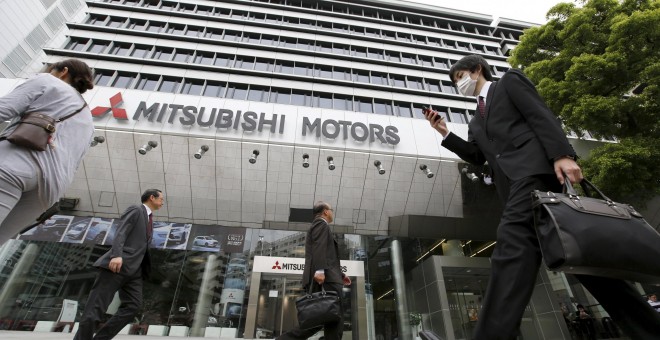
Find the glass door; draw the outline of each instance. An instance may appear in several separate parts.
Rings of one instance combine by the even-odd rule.
[[[297,324],[297,314],[295,306],[295,299],[302,294],[302,276],[300,275],[263,274],[259,286],[259,296],[256,321],[256,329],[255,338],[259,339],[276,337],[294,328]]]

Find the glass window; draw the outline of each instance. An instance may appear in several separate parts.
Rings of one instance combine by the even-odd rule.
[[[333,43],[333,53],[336,54],[350,55],[350,49],[349,45],[340,44],[338,43]]]
[[[262,36],[258,33],[252,33],[244,32],[242,41],[245,42],[255,44],[259,44],[260,42],[260,36]]]
[[[302,19],[301,17],[300,21],[300,25],[303,26],[305,26],[311,28],[316,28],[316,20],[306,19]]]
[[[213,97],[223,97],[226,84],[221,82],[209,81],[208,81],[203,93],[204,96]]]
[[[314,76],[314,65],[312,64],[300,62],[295,62],[294,70],[294,74],[304,76]]]
[[[71,50],[78,51],[82,51],[87,43],[88,43],[89,39],[72,38],[65,48]]]
[[[128,55],[128,53],[131,47],[131,44],[121,43],[115,42],[111,49],[109,53],[112,54],[120,56],[124,56]]]
[[[129,19],[129,22],[126,28],[128,29],[135,30],[145,30],[147,27],[147,22],[146,20],[134,19]]]
[[[124,88],[128,89],[133,82],[133,80],[137,78],[137,74],[133,73],[118,72],[118,74],[114,81],[112,85],[112,87],[120,88]]]
[[[375,99],[374,102],[374,113],[379,114],[389,115],[393,115],[393,107],[391,101],[380,99]]]
[[[117,28],[123,26],[126,20],[126,18],[116,17],[110,17],[110,20],[108,21],[107,26],[111,27],[115,27]]]
[[[214,13],[215,16],[229,16],[231,12],[231,10],[227,8],[217,7],[216,6]]]
[[[297,41],[296,48],[301,49],[310,50],[315,50],[314,41],[303,39],[298,39]]]
[[[411,54],[403,53],[401,53],[402,58],[402,62],[410,64],[417,64],[416,56]]]
[[[429,67],[433,67],[433,60],[431,57],[423,56],[419,56],[420,62],[421,60],[422,65]]]
[[[451,82],[447,81],[441,81],[441,84],[442,92],[445,93],[457,94],[457,90],[455,86]]]
[[[109,46],[110,42],[108,41],[97,40],[93,40],[88,49],[88,52],[95,53],[100,53],[104,51]]]
[[[406,87],[405,82],[405,76],[399,75],[390,74],[390,78],[392,81],[392,85],[395,87]]]
[[[136,89],[148,91],[154,91],[158,82],[159,78],[159,76],[153,75],[148,75],[142,74],[139,81],[137,86]]]
[[[235,66],[237,68],[241,68],[251,70],[254,68],[255,61],[255,57],[243,56],[238,56],[236,57]]]
[[[412,38],[415,43],[420,44],[427,44],[427,41],[425,36],[416,35],[412,35]]]
[[[291,100],[291,104],[293,105],[306,106],[311,107],[312,101],[311,103],[312,95],[311,91],[295,90],[293,90],[292,93]]]
[[[140,58],[144,58],[148,56],[150,51],[152,50],[152,46],[144,45],[135,45],[130,55],[133,57]]]
[[[269,102],[274,103],[284,104],[288,104],[290,103],[291,93],[291,89],[281,88],[271,88],[271,93],[269,98]]]
[[[257,58],[255,64],[255,70],[271,72],[274,70],[274,60],[269,59]]]
[[[352,51],[352,55],[359,57],[363,57],[366,58],[367,56],[367,48],[364,47],[352,46],[351,53]]]
[[[254,12],[250,12],[249,15],[248,20],[257,21],[264,21],[266,16],[265,14],[261,13]]]
[[[318,20],[317,25],[319,29],[324,31],[328,31],[332,30],[332,22],[323,21],[319,21]]]
[[[269,89],[270,88],[261,86],[251,85],[248,94],[248,98],[246,98],[250,101],[257,101],[266,102],[268,101],[269,93]]]
[[[456,47],[458,50],[462,50],[467,51],[468,49],[468,44],[466,43],[460,42],[456,42]]]
[[[182,80],[181,78],[163,77],[163,79],[158,89],[161,92],[176,93],[179,88],[180,84]]]
[[[450,121],[456,123],[461,123],[466,124],[468,123],[466,115],[464,110],[454,109],[449,108],[449,111]]]
[[[224,31],[225,30],[214,28],[206,28],[205,37],[206,38],[218,40],[222,39],[222,38]]]
[[[170,23],[165,31],[165,33],[176,35],[183,35],[185,30],[185,26],[183,25],[172,24]]]
[[[196,37],[201,37],[203,36],[204,28],[202,27],[192,26],[188,26],[186,33],[187,36]]]
[[[385,51],[385,54],[388,61],[396,62],[400,62],[401,61],[400,56],[400,52],[394,51]]]
[[[275,24],[280,24],[282,20],[281,16],[274,15],[270,14],[266,15],[266,22],[272,23]]]
[[[179,11],[194,13],[195,11],[195,6],[194,4],[190,4],[180,3],[179,6]]]
[[[198,5],[197,8],[196,12],[197,14],[206,15],[212,15],[213,13],[213,8],[214,7]]]
[[[105,21],[106,21],[108,17],[106,15],[90,14],[88,19],[87,19],[86,23],[92,25],[103,25]]]
[[[316,44],[316,50],[320,52],[328,53],[332,53],[332,43],[327,42],[317,41]]]
[[[332,109],[333,107],[333,103],[332,94],[330,93],[323,93],[315,92],[314,94],[319,97],[318,107]]]
[[[172,56],[174,50],[171,48],[160,47],[156,47],[156,50],[153,57],[154,59],[163,60],[170,60]]]
[[[174,53],[174,57],[173,61],[180,62],[188,62],[191,58],[194,52],[191,50],[187,50],[177,49],[175,55]]]
[[[193,62],[197,64],[209,65],[213,65],[214,54],[209,52],[202,52],[198,51],[196,54]]]
[[[422,90],[424,89],[422,81],[422,79],[417,77],[408,76],[408,87],[414,89],[418,89]]]
[[[347,68],[339,67],[334,66],[333,71],[332,78],[336,79],[341,80],[351,81],[351,69]]]
[[[216,53],[216,57],[214,63],[215,66],[226,67],[231,67],[233,60],[234,56],[226,54]]]
[[[352,111],[352,96],[343,95],[335,94],[333,102],[334,104],[334,109]]]
[[[423,107],[428,105],[417,103],[413,103],[413,114],[412,112],[413,118],[424,119],[425,119],[424,115],[423,114]]]
[[[407,20],[406,15],[399,13],[393,13],[392,16],[393,21],[402,22],[404,23],[408,21]]]
[[[447,107],[437,106],[432,106],[432,109],[437,112],[442,117],[447,121],[449,121],[448,118],[448,109]],[[423,116],[423,114],[421,118],[425,118]]]
[[[353,34],[361,35],[365,35],[365,29],[364,27],[356,26],[351,25],[350,28],[350,33]]]
[[[277,60],[275,66],[275,72],[281,73],[292,74],[293,74],[294,68],[294,63],[289,61],[287,61]]]
[[[247,94],[248,86],[249,85],[229,83],[231,84],[228,85],[227,93],[226,97],[229,98],[241,100],[245,100]]]
[[[317,77],[326,78],[330,79],[333,78],[333,70],[332,66],[318,65],[317,64],[315,68],[316,70],[316,75]]]
[[[428,90],[432,92],[441,92],[440,84],[439,80],[426,78],[425,81],[427,91]]]
[[[349,31],[349,26],[345,24],[335,23],[333,23],[333,30],[336,31],[346,33],[350,32]]]
[[[150,21],[147,27],[147,31],[152,32],[159,32],[164,29],[165,25],[165,23],[159,22]]]
[[[369,75],[369,71],[363,70],[353,70],[354,80],[356,82],[369,83],[370,81]]]
[[[384,60],[384,51],[380,49],[370,48],[368,48],[368,58],[373,59],[377,59]]]
[[[382,37],[387,39],[394,40],[396,39],[396,32],[394,31],[381,30]]]
[[[397,40],[408,42],[411,42],[412,40],[411,35],[407,33],[405,33],[397,32]]]
[[[246,20],[248,16],[248,12],[234,9],[231,13],[231,18],[236,19],[242,20]]]
[[[226,30],[225,31],[223,39],[225,40],[232,41],[240,41],[241,37],[241,33],[240,31]]]
[[[96,70],[94,79],[94,83],[99,86],[107,86],[114,74],[114,71],[108,70]]]
[[[445,69],[449,69],[449,63],[448,59],[441,58],[435,57],[434,60],[437,67]]]
[[[185,79],[181,93],[186,94],[195,95],[197,96],[201,94],[204,83],[204,81],[203,80],[191,79]]]
[[[284,37],[280,37],[279,47],[280,46],[288,48],[296,48],[296,38]]]
[[[396,114],[401,117],[405,117],[412,118],[411,103],[401,102],[395,102],[394,105]]]
[[[163,10],[168,10],[170,11],[175,9],[177,5],[177,3],[168,1],[162,1],[161,8]]]
[[[386,73],[374,72],[373,70],[371,73],[371,83],[381,85],[389,85],[388,77]]]
[[[373,113],[373,107],[372,98],[360,97],[355,97],[354,101],[355,103],[355,111],[369,113]]]
[[[366,17],[377,18],[379,17],[378,12],[377,10],[371,9],[364,9],[364,16]]]
[[[367,36],[374,37],[380,37],[380,31],[379,29],[371,28],[365,28],[365,33]]]
[[[277,46],[279,43],[279,38],[278,36],[262,34],[261,39],[261,44],[266,45]]]

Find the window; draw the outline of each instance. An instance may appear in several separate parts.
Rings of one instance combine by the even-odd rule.
[[[417,43],[418,44],[427,44],[426,37],[424,36],[416,35],[412,35],[413,42]]]
[[[232,10],[225,8],[216,7],[214,13],[212,13],[216,16],[229,16]]]
[[[234,19],[243,20],[247,20],[248,14],[248,12],[244,11],[236,10],[232,10],[231,14],[231,18]]]
[[[402,58],[402,62],[410,64],[417,64],[416,56],[411,54],[403,53],[401,53]]]
[[[136,80],[137,76],[138,75],[134,73],[130,73],[118,72],[118,74],[114,81],[112,85],[112,87],[128,89],[132,83],[135,78]]]
[[[123,26],[126,20],[126,18],[116,17],[110,17],[110,19],[107,24],[107,26],[117,28]]]
[[[351,25],[350,28],[350,33],[353,34],[361,35],[365,35],[365,29],[364,27],[354,26]]]
[[[467,119],[464,110],[452,109],[449,110],[450,121],[456,123],[460,123],[467,124]]]
[[[377,59],[384,60],[384,51],[379,49],[372,48],[368,48],[368,58],[373,59]]]
[[[78,51],[82,51],[87,43],[88,43],[89,39],[72,38],[70,42],[67,44],[65,48],[71,50]]]
[[[243,56],[238,56],[236,57],[235,66],[237,68],[241,68],[251,70],[254,68],[255,61],[255,57]]]
[[[292,92],[291,101],[291,105],[306,106],[311,107],[312,101],[311,103],[312,95],[311,91],[295,90],[293,90]]]
[[[333,24],[333,30],[340,32],[347,33],[348,33],[349,29],[349,26],[344,24],[334,23]]]
[[[462,50],[467,51],[468,49],[468,45],[470,44],[461,42],[456,42],[456,47],[458,50]]]
[[[280,88],[271,88],[271,93],[269,98],[269,102],[274,103],[285,104],[289,104],[291,96],[291,91],[290,89]]]
[[[315,20],[307,19],[302,19],[301,17],[300,21],[300,25],[303,26],[305,26],[309,28],[316,28],[316,22]]]
[[[165,23],[159,22],[152,22],[154,21],[150,22],[149,23],[147,27],[147,31],[152,32],[159,32],[165,28]]]
[[[376,37],[380,37],[380,30],[372,28],[365,28],[365,33],[367,36]]]
[[[252,12],[250,12],[249,15],[248,20],[257,21],[264,21],[266,15],[262,13]]]
[[[447,59],[435,57],[434,59],[436,66],[445,69],[449,69],[449,60]]]
[[[270,88],[261,86],[251,85],[249,90],[247,99],[250,101],[255,101],[266,102],[268,101],[269,93],[269,89]]]
[[[153,75],[148,75],[142,74],[139,81],[137,86],[136,89],[141,90],[150,91],[154,91],[158,82],[159,78],[159,76]]]
[[[375,99],[374,102],[374,113],[379,114],[389,115],[393,115],[393,109],[391,101],[379,99]]]
[[[271,15],[273,14],[269,14],[267,15],[266,16],[266,22],[268,22],[274,24],[280,24],[282,20],[281,17],[282,16]]]
[[[201,37],[203,36],[204,28],[202,27],[192,26],[188,26],[188,28],[186,32],[186,36],[197,37]]]
[[[315,92],[314,95],[318,98],[318,102],[316,106],[317,107],[331,109],[333,108],[333,102],[332,95],[331,93],[327,93]]]
[[[170,60],[172,56],[174,50],[171,48],[160,47],[156,47],[156,50],[153,57],[154,59],[163,60]]]
[[[280,37],[279,46],[289,48],[296,48],[296,39],[294,38],[284,37]]]
[[[422,90],[424,89],[422,81],[422,79],[417,77],[408,76],[408,86],[409,88]]]
[[[275,66],[275,72],[280,73],[293,74],[294,68],[294,63],[289,61],[287,61],[277,60]]]
[[[412,39],[410,34],[406,33],[397,32],[397,40],[408,42],[412,42]]]
[[[433,60],[431,57],[423,56],[419,56],[419,58],[422,64],[423,65],[427,67],[433,67]]]
[[[332,66],[318,65],[317,64],[315,68],[316,70],[316,76],[318,77],[331,79],[333,76],[333,71]]]
[[[260,43],[260,34],[258,33],[251,33],[245,32],[243,36],[243,37],[242,41],[247,43],[258,44]]]
[[[217,53],[216,56],[214,63],[215,66],[226,67],[231,67],[233,60],[234,57],[232,55]]]
[[[223,39],[229,41],[240,41],[241,37],[241,33],[240,31],[226,30],[225,31]]]
[[[443,39],[437,38],[433,38],[429,37],[428,40],[429,45],[435,46],[442,47],[444,46],[442,40]]]
[[[367,57],[367,49],[363,47],[352,46],[352,55],[365,58]]]
[[[222,38],[224,31],[225,30],[212,28],[207,28],[206,30],[205,37],[211,39],[219,40],[222,39]]]
[[[387,39],[394,40],[396,39],[396,32],[392,31],[381,30],[382,37]]]
[[[231,84],[231,82],[228,86],[227,93],[226,97],[229,98],[241,100],[245,100],[247,94],[248,86],[249,85],[239,84]]]
[[[168,11],[171,11],[175,9],[177,5],[177,3],[168,1],[162,1],[161,7],[160,9]]]
[[[279,43],[279,37],[277,36],[262,34],[261,39],[261,43],[262,45],[266,45],[277,46]]]
[[[118,55],[119,56],[127,56],[129,51],[131,47],[131,44],[124,43],[114,42],[114,44],[110,50],[110,54]]]
[[[425,79],[426,89],[432,92],[441,92],[440,83],[438,80],[430,79],[427,78]]]
[[[442,117],[446,120],[444,121],[449,121],[448,118],[448,109],[447,107],[433,106],[432,108]],[[423,119],[423,116],[422,117]]]
[[[333,69],[332,78],[336,79],[341,80],[351,81],[351,69],[340,67],[334,67]]]
[[[333,54],[337,54],[350,55],[350,49],[349,45],[340,44],[338,43],[334,43],[333,46]]]
[[[197,64],[208,65],[212,65],[213,63],[214,55],[213,53],[205,52],[199,52],[199,50],[195,56],[195,57],[193,62]]]
[[[255,70],[261,71],[272,72],[274,69],[274,61],[269,59],[257,58],[255,64]]]
[[[186,63],[191,59],[194,52],[195,51],[189,50],[177,49],[175,54],[174,55],[173,61]]]
[[[181,82],[181,78],[180,78],[163,77],[163,79],[157,91],[171,93],[176,93],[179,88]]]
[[[96,70],[94,79],[94,83],[99,86],[108,86],[108,84],[112,77],[114,73],[114,71],[106,70]]]
[[[100,53],[104,51],[108,47],[110,43],[109,41],[93,40],[88,49],[88,52],[95,53]]]
[[[306,76],[310,76],[310,77],[314,76],[314,65],[312,64],[300,62],[295,62],[293,73],[297,75]]]
[[[390,78],[392,79],[392,85],[395,87],[406,87],[405,82],[405,77],[401,75],[396,75],[390,74]]]
[[[371,82],[372,84],[383,85],[389,85],[388,77],[386,73],[372,72],[371,73]]]
[[[355,97],[355,111],[369,113],[373,113],[373,105],[372,100],[371,98],[361,97]]]
[[[147,45],[135,45],[133,50],[130,55],[130,56],[138,58],[143,58],[147,57],[149,53],[152,49],[152,47]]]
[[[417,103],[413,103],[413,114],[412,112],[413,118],[425,119],[424,115],[423,114],[423,107],[428,105]]]
[[[181,3],[180,2],[178,11],[193,13],[195,12],[195,5],[193,4],[187,4]]]
[[[87,24],[94,25],[103,25],[105,21],[106,21],[108,17],[106,15],[90,14],[88,19],[86,22]]]
[[[296,46],[296,48],[301,49],[310,50],[315,50],[314,41],[303,39],[298,39]]]
[[[403,117],[408,117],[408,118],[412,117],[411,104],[412,103],[399,102],[395,102],[394,104],[395,112],[398,116]]]
[[[369,75],[369,71],[363,70],[353,70],[354,80],[356,82],[368,83],[370,82]]]
[[[199,5],[198,7],[197,5],[197,14],[206,15],[212,15],[213,13],[213,7]]]
[[[175,35],[183,35],[185,30],[185,26],[183,25],[171,24],[171,23],[167,25],[167,30],[166,28],[165,33]]]
[[[340,95],[336,94],[333,101],[334,105],[334,109],[341,110],[352,111],[352,97],[350,96],[344,95]]]
[[[454,83],[452,83],[448,81],[442,81],[441,84],[442,92],[445,93],[457,94],[457,90],[453,84]]]
[[[385,51],[386,59],[389,61],[395,62],[399,62],[401,61],[400,57],[400,53],[396,51]]]
[[[332,43],[327,42],[317,41],[316,44],[316,50],[320,52],[328,53],[332,53]]]
[[[223,97],[226,84],[220,82],[208,81],[203,93],[204,96],[213,97]]]

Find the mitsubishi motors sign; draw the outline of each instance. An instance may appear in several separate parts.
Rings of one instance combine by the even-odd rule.
[[[276,257],[260,256],[254,256],[253,272],[288,274],[297,274],[302,275],[305,267],[305,258]],[[364,277],[364,264],[362,261],[340,260],[341,271],[348,276],[357,277]]]

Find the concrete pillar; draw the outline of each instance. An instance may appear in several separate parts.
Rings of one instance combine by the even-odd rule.
[[[247,310],[245,329],[243,336],[245,338],[252,338],[255,336],[256,326],[256,322],[259,300],[259,295],[261,280],[261,272],[252,272],[250,285],[250,289]]]
[[[461,245],[461,241],[459,240],[448,240],[442,244],[443,255],[446,256],[457,256],[464,257],[463,248]]]
[[[212,300],[213,292],[217,278],[217,269],[218,265],[217,260],[217,255],[211,253],[207,258],[207,259],[201,284],[200,285],[199,293],[195,310],[194,319],[189,336],[200,337],[204,336],[205,329],[208,322],[208,318]]]
[[[394,286],[396,302],[396,307],[397,319],[399,331],[399,335],[398,339],[403,340],[413,340],[412,329],[409,323],[408,305],[407,302],[405,281],[402,257],[402,251],[400,242],[397,238],[393,238],[391,242],[391,247],[390,251],[392,270],[392,275]]]

